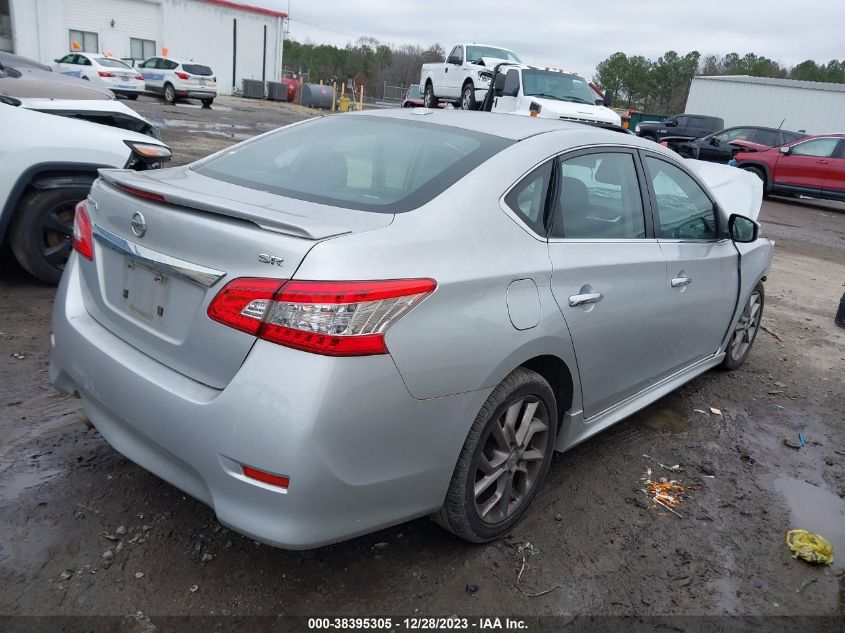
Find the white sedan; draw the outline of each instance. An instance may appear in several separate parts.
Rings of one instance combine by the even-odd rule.
[[[143,76],[134,68],[121,60],[100,54],[88,53],[71,53],[56,60],[56,71],[65,75],[77,77],[97,83],[108,88],[117,95],[122,95],[130,99],[134,100],[145,91],[145,84]]]

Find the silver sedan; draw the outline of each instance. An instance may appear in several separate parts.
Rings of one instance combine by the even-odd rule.
[[[487,113],[415,109],[330,116],[279,129],[183,167],[146,172],[104,169],[86,201],[77,206],[73,255],[64,273],[54,311],[51,380],[60,390],[78,396],[86,414],[107,441],[125,456],[214,508],[220,522],[256,539],[290,549],[317,547],[428,514],[463,539],[479,543],[500,537],[524,515],[543,482],[554,453],[572,447],[714,367],[734,368],[746,359],[758,330],[773,245],[757,235],[762,190],[756,178],[736,168],[694,164],[649,141],[583,124]]]

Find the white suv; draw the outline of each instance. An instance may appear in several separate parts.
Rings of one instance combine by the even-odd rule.
[[[163,95],[165,100],[169,103],[174,103],[177,98],[190,98],[199,99],[205,107],[210,106],[217,94],[217,82],[212,70],[209,66],[189,61],[182,61],[172,58],[159,56],[150,58],[139,64],[138,68],[143,76],[147,90]]]
[[[87,196],[90,186],[98,176],[98,168],[121,168],[144,170],[162,166],[171,156],[170,149],[160,141],[143,134],[107,125],[35,111],[22,106],[19,100],[0,97],[0,116],[4,129],[3,141],[0,145],[0,243],[8,231],[8,242],[17,261],[33,276],[47,283],[58,283],[70,252],[76,204]]]
[[[144,79],[137,71],[122,60],[100,54],[84,53],[71,53],[63,57],[55,60],[55,70],[64,75],[76,77],[96,83],[109,89],[117,95],[121,95],[133,100],[145,91]]]

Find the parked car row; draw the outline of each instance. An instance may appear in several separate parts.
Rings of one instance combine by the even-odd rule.
[[[206,65],[164,56],[156,56],[143,61],[134,68],[122,60],[101,54],[83,53],[72,53],[55,60],[57,71],[62,74],[97,83],[109,89],[114,93],[134,100],[143,92],[152,92],[162,95],[166,102],[173,104],[179,98],[192,98],[200,100],[204,106],[210,106],[217,95],[217,81],[211,68]]]

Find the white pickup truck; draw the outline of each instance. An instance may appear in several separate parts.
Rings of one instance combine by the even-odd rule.
[[[505,62],[521,63],[519,57],[511,51],[500,47],[476,44],[456,44],[443,62],[423,64],[421,73],[420,88],[423,94],[425,108],[435,108],[439,101],[455,101],[460,103],[461,110],[475,110],[486,94],[492,77],[492,70],[498,63]]]
[[[588,81],[579,75],[552,68],[537,67],[521,64],[499,64],[494,70],[493,88],[482,103],[482,109],[493,112],[550,118],[603,125],[621,126],[621,116],[609,108],[613,94],[607,91],[603,98],[592,89]]]

